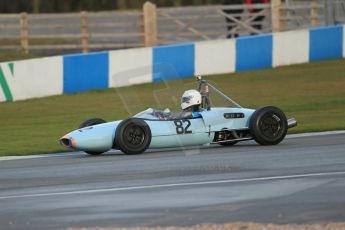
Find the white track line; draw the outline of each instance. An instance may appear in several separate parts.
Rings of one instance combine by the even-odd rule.
[[[18,156],[10,156],[0,157],[0,161],[17,160],[30,159],[43,158],[56,157],[73,156],[77,155],[79,153],[77,152],[68,152],[64,153],[60,153],[44,154],[36,155]]]
[[[295,134],[291,134],[286,136],[287,139],[295,138],[308,137],[319,136],[332,135],[341,134],[345,134],[345,130],[340,130],[338,131],[327,131],[323,132],[307,133]]]
[[[62,157],[79,155],[82,152],[65,152],[67,153],[63,153],[43,154],[38,155],[18,156],[10,156],[0,157],[0,161],[17,160],[30,159],[41,158],[58,157]],[[286,136],[287,139],[297,138],[310,137],[319,136],[332,135],[341,134],[345,134],[345,130],[340,130],[338,131],[329,131],[323,132],[307,133],[295,134],[291,134]]]
[[[126,191],[140,190],[151,189],[163,188],[176,187],[180,187],[200,185],[228,184],[233,183],[253,182],[262,181],[267,181],[289,179],[296,179],[313,177],[328,176],[334,176],[345,175],[345,171],[341,172],[331,172],[319,173],[301,174],[280,176],[264,177],[253,178],[241,179],[235,179],[212,181],[189,182],[183,183],[165,184],[151,185],[137,186],[129,187],[125,187],[98,189],[82,190],[63,192],[48,193],[30,194],[17,195],[5,196],[0,197],[0,200],[20,198],[32,198],[52,196],[75,195],[97,193],[113,192]]]

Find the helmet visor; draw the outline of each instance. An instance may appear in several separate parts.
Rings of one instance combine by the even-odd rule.
[[[188,103],[186,104],[190,103],[190,101],[192,97],[190,96],[185,96],[187,97],[182,97],[181,102],[182,103]]]

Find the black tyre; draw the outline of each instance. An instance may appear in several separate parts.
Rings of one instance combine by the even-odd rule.
[[[115,138],[115,143],[116,147],[126,154],[131,155],[144,153],[143,152],[147,149],[151,142],[151,132],[150,128],[144,120],[136,118],[131,118],[121,122],[117,128]]]
[[[79,129],[95,125],[99,124],[106,123],[106,121],[102,119],[98,118],[91,118],[93,119],[89,119],[80,124]],[[84,152],[90,155],[100,155],[105,152],[96,152],[90,151],[86,151]]]
[[[106,121],[100,118],[91,118],[93,119],[89,119],[85,121],[80,124],[79,129],[82,128],[83,128],[99,124],[106,123]]]
[[[259,109],[254,112],[251,118],[249,127],[252,136],[256,142],[262,145],[275,145],[281,142],[285,137],[288,129],[287,120],[285,115],[279,108],[271,106],[267,106]]]
[[[226,142],[220,142],[219,144],[223,146],[230,146],[234,145],[238,143],[238,141],[230,141]]]

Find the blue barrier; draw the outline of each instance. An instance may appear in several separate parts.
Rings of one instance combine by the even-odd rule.
[[[320,28],[316,28],[310,29],[310,53],[309,57],[310,61],[326,60],[328,59],[341,58],[343,53],[343,26],[330,26],[332,27]]]
[[[179,78],[189,77],[194,75],[195,49],[194,44],[183,44],[181,45],[177,45],[154,47],[153,50],[153,60],[152,67],[153,81],[168,80]]]
[[[102,52],[98,53],[95,53],[83,55],[84,54],[74,55],[67,55],[63,57],[63,93],[69,93],[85,91],[93,89],[99,89],[108,88],[109,84],[108,83],[109,61],[108,52]]]
[[[271,33],[266,35],[262,35],[249,37],[242,37],[236,39],[236,71],[252,70],[266,68],[272,68],[272,56],[273,38]]]

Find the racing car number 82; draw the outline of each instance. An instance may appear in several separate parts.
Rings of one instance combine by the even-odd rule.
[[[176,133],[179,134],[189,134],[193,132],[190,130],[188,130],[191,124],[192,123],[188,120],[175,120],[174,123],[176,127]],[[184,123],[188,123],[187,124],[184,128]]]

